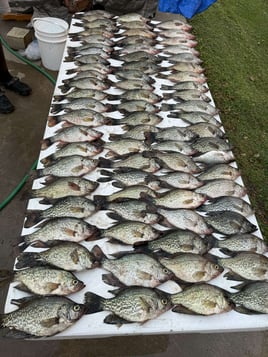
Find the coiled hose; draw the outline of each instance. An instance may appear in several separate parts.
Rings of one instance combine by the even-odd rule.
[[[21,55],[16,51],[13,50],[7,43],[3,38],[0,34],[0,40],[4,47],[11,53],[22,61],[29,65],[45,76],[55,87],[56,81],[48,72],[47,72],[42,68]],[[28,179],[30,174],[26,174],[20,182],[15,188],[8,196],[5,200],[0,203],[0,211],[9,203],[22,188]],[[36,168],[38,161],[37,159],[32,166],[31,170],[37,169]]]

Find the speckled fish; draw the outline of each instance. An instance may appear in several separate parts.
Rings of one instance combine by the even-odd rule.
[[[148,60],[154,62],[158,62],[159,60],[156,56],[146,52],[142,51],[136,51],[136,52],[125,54],[124,54],[120,56],[115,56],[115,58],[121,61],[127,62],[138,61],[142,60],[146,61]]]
[[[91,89],[74,89],[63,95],[57,95],[53,96],[53,99],[56,101],[61,101],[67,99],[70,103],[73,99],[88,98],[94,99],[99,101],[103,100],[107,97],[107,93],[104,92]]]
[[[166,210],[168,209],[158,208],[157,211],[161,216],[165,218],[165,223],[174,227],[181,229],[189,230],[194,232],[198,234],[210,234],[214,231],[206,223],[203,217],[199,215],[199,214],[192,210],[184,209]]]
[[[74,79],[70,79],[67,83],[67,80],[62,86],[61,84],[58,88],[64,93],[68,92],[71,88],[84,89],[101,90],[105,90],[109,88],[110,84],[109,83],[102,80],[99,80],[93,77],[90,78],[84,78],[76,80]],[[94,66],[93,63],[92,66]]]
[[[113,95],[113,99],[116,100],[120,99],[121,101],[125,101],[142,100],[152,104],[159,102],[162,98],[158,95],[157,95],[150,90],[145,89],[143,85],[141,85],[140,89],[132,89],[130,84],[134,81],[129,81],[129,89],[125,92],[119,95]],[[117,88],[119,86],[121,81],[120,81],[114,84]]]
[[[170,173],[163,175],[150,177],[147,182],[148,182],[148,185],[152,185],[155,181],[154,187],[155,185],[158,189],[162,187],[165,188],[169,188],[190,189],[194,189],[203,185],[203,184],[204,183],[194,176],[188,173],[182,172],[170,172]]]
[[[125,79],[115,82],[113,82],[113,87],[126,91],[130,91],[137,90],[135,91],[144,90],[152,92],[154,88],[153,88],[151,84],[141,79]],[[121,94],[119,95],[111,94],[108,99],[111,101],[120,100],[121,100]],[[127,92],[124,92],[123,95],[122,99],[125,100],[129,100],[125,97],[127,97]]]
[[[94,129],[84,126],[80,125],[76,125],[70,127],[58,129],[54,134],[48,138],[44,139],[41,143],[41,149],[43,150],[47,148],[54,143],[59,143],[87,142],[91,142],[99,138],[103,135],[102,133]]]
[[[258,237],[252,234],[238,234],[231,236],[226,239],[216,240],[214,242],[214,246],[215,248],[219,248],[221,252],[227,255],[231,255],[232,257],[232,252],[236,252],[247,251],[256,253],[261,254],[267,253],[268,252],[268,248],[263,239],[258,238]]]
[[[70,33],[69,36],[72,42],[73,41],[83,41],[84,38],[87,38],[92,36],[96,36],[98,35],[103,37],[104,38],[110,39],[114,36],[112,31],[113,29],[111,26],[107,25],[107,29],[102,27],[96,28],[86,28],[83,30],[79,32],[74,33]]]
[[[83,64],[75,63],[76,67],[66,70],[66,73],[67,75],[71,74],[75,74],[80,73],[84,71],[92,70],[92,64]],[[108,74],[112,72],[112,68],[111,68],[108,66],[101,63],[94,63],[94,71],[97,71],[101,73],[102,74]],[[69,91],[68,94],[70,93]]]
[[[268,282],[254,282],[245,285],[239,292],[230,295],[230,299],[235,305],[234,309],[239,313],[248,314],[257,314],[261,313],[266,314],[268,313]]]
[[[162,257],[158,258],[159,262],[173,273],[179,281],[190,283],[195,283],[206,282],[211,280],[220,275],[223,270],[220,266],[216,264],[204,257],[200,255],[191,253],[181,253],[176,255],[167,257]]]
[[[124,253],[112,254],[117,259],[107,259],[103,254],[101,250],[97,245],[93,249],[94,255],[101,260],[101,267],[110,272],[110,274],[104,274],[103,277],[104,282],[113,286],[140,286],[153,288],[170,279],[172,276],[171,272],[163,266],[155,259],[146,254],[140,253]]]
[[[113,46],[113,42],[110,38],[106,37],[104,37],[100,34],[92,34],[94,35],[87,37],[88,36],[84,36],[81,38],[79,40],[84,45],[88,43],[95,44],[100,44],[100,43],[104,45],[105,46]],[[74,38],[74,36],[71,40],[71,41],[78,40],[78,38],[79,37]]]
[[[133,28],[125,30],[121,33],[120,33],[119,37],[125,36],[129,37],[130,36],[139,36],[141,37],[153,39],[157,37],[157,34],[152,31],[148,30],[143,28],[144,29],[138,28]]]
[[[265,255],[249,252],[241,252],[237,253],[233,253],[233,256],[228,258],[217,258],[218,263],[224,268],[230,271],[224,275],[228,279],[242,281],[240,280],[263,281],[267,281],[268,277],[268,259]],[[239,288],[239,286],[235,287],[232,288]]]
[[[161,31],[160,37],[169,38],[177,38],[188,39],[192,40],[195,39],[195,36],[192,34],[186,31],[184,31],[180,29],[166,29]]]
[[[117,141],[105,142],[103,146],[104,148],[108,150],[108,153],[104,156],[109,157],[114,157],[128,154],[133,153],[142,152],[146,150],[148,150],[148,148],[142,141],[128,138],[126,139],[122,139]]]
[[[176,140],[181,141],[190,141],[197,137],[195,136],[197,135],[183,127],[178,127],[174,126],[172,127],[163,128],[162,127],[160,131],[158,127],[157,134],[154,135],[156,141]]]
[[[150,138],[150,134],[160,132],[160,130],[157,126],[144,124],[142,125],[131,126],[129,125],[125,125],[121,128],[125,130],[125,132],[121,134],[110,134],[109,139],[110,140],[119,140],[128,138],[129,139],[142,140],[140,141],[145,140]]]
[[[139,169],[148,172],[155,172],[160,169],[160,165],[158,164],[154,158],[148,158],[143,156],[143,153],[133,153],[135,154],[131,154],[126,158],[119,160],[115,161],[105,160],[100,159],[100,167],[113,168],[128,168]]]
[[[130,45],[144,45],[153,47],[156,43],[157,42],[156,39],[146,38],[139,36],[131,36],[129,37],[122,37],[118,39],[117,37],[116,41],[116,45],[123,47]],[[138,47],[136,51],[140,51]],[[119,56],[121,55],[119,54],[118,54]],[[114,56],[114,53],[113,54]]]
[[[58,143],[57,146],[57,150],[52,154],[40,160],[40,161],[45,167],[47,163],[48,163],[52,162],[60,158],[66,157],[68,156],[77,155],[85,157],[93,157],[101,152],[103,149],[99,143],[78,142],[78,143],[75,142],[73,143],[66,144],[62,143]]]
[[[50,175],[58,177],[67,177],[72,176],[77,177],[82,176],[94,170],[98,164],[98,160],[84,157],[76,155],[68,156],[69,157],[60,158],[54,163],[42,169],[38,169],[37,172],[39,177],[42,176]]]
[[[85,311],[85,306],[74,302],[66,297],[60,296],[39,297],[35,296],[31,296],[20,299],[12,299],[11,302],[19,307],[18,309],[9,313],[1,315],[0,320],[0,325],[5,337],[24,338],[49,337],[63,331],[72,326],[75,322],[81,318]]]
[[[146,23],[150,20],[137,13],[132,12],[134,13],[129,13],[121,15],[118,16],[117,19],[118,22],[121,23],[136,21],[143,22],[141,23]]]
[[[115,76],[117,80],[127,79],[128,80],[137,80],[148,84],[152,84],[156,81],[154,79],[147,74],[140,70],[121,70],[119,66],[118,69],[113,73]]]
[[[206,123],[210,123],[218,127],[222,126],[221,122],[220,122],[212,115],[200,112],[191,112],[189,113],[178,113],[178,117],[185,122],[189,124]],[[175,114],[173,113],[175,112],[171,113],[171,116]]]
[[[171,300],[173,305],[175,305],[172,310],[173,312],[208,316],[227,312],[231,310],[233,306],[230,300],[228,293],[219,287],[208,284],[202,283],[204,284],[199,284],[188,287],[178,293],[171,295]]]
[[[68,271],[82,271],[87,269],[91,269],[99,265],[94,256],[90,251],[81,244],[73,242],[60,242],[50,248],[43,251],[37,252],[23,252],[17,256],[16,269],[20,269],[28,267],[40,266],[40,265],[56,267]]]
[[[232,149],[232,147],[229,142],[225,140],[218,137],[200,137],[202,138],[197,138],[192,144],[191,142],[192,147],[199,153],[205,153],[211,151],[227,151]]]
[[[122,189],[116,192],[112,193],[108,196],[103,196],[97,195],[99,196],[94,196],[94,201],[98,203],[98,200],[102,200],[105,202],[110,202],[119,201],[125,199],[139,199],[144,196],[142,195],[144,194],[148,195],[150,197],[157,197],[157,194],[153,190],[146,186],[140,185],[134,185]]]
[[[173,30],[179,29],[184,31],[188,31],[192,29],[192,26],[184,22],[177,19],[173,19],[175,20],[169,20],[161,22],[155,25],[158,29],[170,30],[175,29]]]
[[[206,195],[201,194],[197,194],[190,190],[178,189],[175,189],[159,194],[156,197],[149,195],[149,197],[143,193],[141,197],[147,199],[154,205],[161,207],[173,209],[185,208],[186,209],[194,209],[198,207],[204,203],[207,199]]]
[[[132,186],[138,184],[142,184],[146,185],[147,183],[147,178],[149,175],[147,172],[137,169],[121,168],[123,169],[116,169],[112,171],[102,170],[101,169],[100,174],[105,176],[106,177],[101,177],[96,181],[101,182],[109,182],[113,180],[115,180],[115,182],[113,182],[113,186],[123,188],[121,187]],[[151,186],[148,182],[148,186],[151,187]]]
[[[160,290],[140,287],[131,287],[119,290],[114,298],[104,298],[88,291],[85,295],[85,304],[87,307],[87,313],[95,313],[101,311],[109,311],[113,313],[107,316],[106,316],[103,322],[110,324],[115,324],[119,326],[125,323],[129,323],[133,322],[140,323],[144,323],[157,317],[171,308],[171,302],[167,294]]]
[[[136,111],[138,112],[131,113],[125,117],[122,118],[115,122],[115,124],[123,124],[135,126],[140,125],[149,125],[153,126],[158,124],[162,121],[161,117],[153,113],[150,113],[142,111]]]
[[[101,236],[103,238],[108,238],[110,243],[117,243],[119,242],[124,244],[133,245],[151,241],[155,239],[159,236],[160,232],[155,229],[151,225],[140,222],[130,221],[124,221],[102,231]]]
[[[156,158],[161,161],[161,166],[176,171],[184,172],[189,173],[196,173],[200,172],[200,169],[189,156],[178,153],[171,152],[169,153],[162,153],[158,152]]]
[[[181,82],[173,83],[169,85],[163,84],[161,85],[161,89],[166,90],[174,90],[178,91],[191,90],[198,90],[204,93],[208,92],[209,89],[208,88],[205,84],[201,84],[197,82],[189,81],[187,82]],[[191,112],[191,113],[187,115],[195,115],[195,112]]]
[[[188,63],[201,64],[202,62],[202,61],[198,56],[193,53],[192,48],[185,44],[182,43],[178,46],[175,47],[180,47],[182,45],[189,48],[189,50],[187,51],[174,54],[169,58],[169,59],[170,64],[173,56],[173,63],[175,64],[178,62],[184,62]],[[169,47],[169,45],[164,45],[163,41],[161,44],[165,46],[164,47],[163,51],[165,51],[166,50],[164,49]],[[174,47],[176,46],[172,46]]]
[[[229,211],[220,211],[218,212],[209,212],[204,218],[207,224],[211,226],[216,232],[221,233],[227,235],[231,235],[239,233],[251,233],[257,230],[257,227],[248,220],[245,217],[238,213]]]
[[[210,98],[200,91],[194,89],[192,90],[186,90],[175,92],[169,93],[165,93],[163,94],[163,98],[166,100],[172,99],[181,101],[194,100],[202,100],[206,102],[210,102],[211,100]]]
[[[216,150],[212,150],[205,153],[203,153],[194,157],[193,160],[196,162],[202,163],[207,165],[226,164],[234,161],[236,159],[235,158],[232,151]]]
[[[133,62],[124,63],[120,66],[120,70],[134,70],[141,71],[146,74],[155,74],[159,72],[160,67],[155,63],[147,61],[131,61]],[[131,51],[130,46],[128,46],[125,50]],[[147,51],[150,51],[151,47],[152,46],[149,46]],[[145,46],[143,46],[143,50],[146,50]],[[134,52],[135,52],[134,48],[133,51]],[[133,46],[132,46],[132,47],[136,48]]]
[[[155,113],[159,111],[159,108],[158,108],[152,104],[144,100],[133,100],[129,101],[125,101],[116,105],[116,110],[117,110],[122,113],[128,113],[140,111],[146,111],[151,113]]]
[[[203,74],[201,74],[194,72],[184,72],[174,71],[169,74],[159,74],[158,77],[161,78],[172,81],[173,82],[185,82],[192,81],[202,84],[206,82],[206,77],[203,76]],[[176,106],[174,105],[168,104],[172,107],[169,108],[173,108]],[[198,108],[194,109],[197,110]]]
[[[80,109],[78,110],[65,110],[65,113],[60,115],[50,116],[48,118],[48,127],[52,127],[61,122],[63,122],[62,128],[71,126],[76,125],[88,127],[92,128],[104,125],[109,125],[112,121],[111,119],[96,111],[89,109]],[[97,107],[94,108],[97,109]]]
[[[146,23],[139,21],[132,21],[128,22],[125,22],[121,24],[119,24],[119,29],[126,29],[137,28],[149,30],[153,31],[153,27]],[[132,37],[131,35],[130,37]]]
[[[189,53],[197,57],[197,59],[200,54],[200,52],[195,49],[195,48],[184,45],[176,46],[169,45],[167,46],[163,46],[165,47],[161,48],[161,53],[163,53],[165,55],[169,55],[182,54]],[[200,63],[202,62],[200,59]]]
[[[216,180],[211,180],[204,184],[203,186],[196,189],[195,192],[200,193],[201,193],[208,196],[208,197],[215,198],[225,196],[241,197],[245,196],[246,192],[246,188],[242,186],[235,182],[231,180],[223,179],[214,179]]]
[[[58,104],[53,103],[51,106],[51,112],[52,114],[56,114],[63,110],[67,112],[70,112],[76,114],[80,117],[80,116],[84,116],[86,114],[86,110],[96,111],[100,113],[101,113],[105,112],[109,110],[109,105],[101,103],[101,102],[94,99],[88,98],[78,98],[80,99],[75,99],[70,102]]]
[[[78,80],[84,78],[90,77],[94,77],[99,80],[106,80],[107,78],[107,73],[102,73],[96,70],[84,70],[86,71],[81,71],[76,73],[75,76],[72,77],[73,79]],[[68,82],[70,78],[62,80],[63,83]]]
[[[47,219],[63,217],[86,218],[92,215],[97,209],[95,205],[91,200],[84,197],[74,197],[70,196],[65,198],[60,199],[54,203],[51,207],[43,210],[28,210],[26,214],[26,219],[24,227],[28,228],[44,219]]]
[[[40,223],[37,227],[36,225],[37,230],[27,235],[21,236],[26,245],[41,246],[49,246],[50,241],[54,242],[56,240],[78,242],[89,239],[97,234],[97,230],[96,227],[89,224],[81,219],[73,218],[56,218],[43,223]]]
[[[191,145],[184,141],[174,140],[168,140],[166,141],[161,142],[157,143],[154,143],[151,147],[152,150],[160,151],[165,152],[177,152],[186,155],[192,155],[196,153],[196,152],[192,147]]]
[[[89,10],[91,11],[81,13],[77,13],[73,14],[73,17],[82,21],[86,21],[91,22],[96,20],[105,19],[110,19],[115,16],[114,15],[104,10]]]
[[[210,123],[196,123],[198,124],[193,124],[188,127],[187,129],[190,130],[200,137],[216,137],[223,138],[225,135],[225,133],[218,127]]]
[[[208,168],[202,173],[198,176],[198,179],[203,180],[225,179],[232,180],[236,180],[240,175],[240,173],[238,169],[230,165],[226,164],[222,163],[224,164],[220,164],[212,165],[214,166]]]
[[[14,287],[19,290],[38,295],[56,295],[63,296],[80,291],[82,289],[85,287],[84,283],[75,276],[70,272],[61,269],[57,269],[49,267],[31,267],[31,269],[26,269],[19,271],[13,272],[9,275],[7,280],[10,280],[14,282],[19,282]]]
[[[68,47],[67,51],[70,56],[86,55],[100,55],[101,57],[106,59],[110,57],[111,49],[111,47],[105,46],[107,47],[95,46],[90,46],[88,43],[87,45],[76,47]]]
[[[187,101],[183,103],[169,104],[162,104],[161,110],[166,111],[174,110],[184,112],[192,112],[196,111],[205,113],[210,115],[214,115],[218,114],[219,110],[212,105],[206,102],[198,100],[194,101]]]
[[[153,252],[162,251],[170,254],[185,253],[190,253],[204,255],[211,247],[211,243],[209,239],[202,238],[197,234],[193,232],[188,230],[175,229],[173,230],[169,230],[165,232],[158,238],[151,241],[147,244],[146,248]]]
[[[208,204],[204,204],[197,209],[204,212],[228,211],[236,212],[246,217],[247,217],[253,214],[254,212],[250,204],[244,200],[239,197],[231,196],[221,196],[213,199],[209,199]]]
[[[188,72],[195,72],[200,74],[204,72],[206,70],[198,64],[194,63],[180,62],[176,62],[176,64],[174,64],[168,67],[167,70],[171,71]],[[170,59],[174,61],[175,57],[175,55],[168,57],[168,61]]]
[[[159,214],[154,213],[150,213],[148,210],[149,204],[140,200],[129,199],[121,202],[112,202],[107,204],[105,209],[112,211],[111,213],[107,213],[107,216],[111,218],[119,221],[123,219],[127,220],[136,221],[149,224],[153,224],[158,222],[160,218]]]
[[[31,190],[31,198],[37,198],[42,197],[48,199],[56,199],[65,197],[70,196],[84,196],[89,194],[97,188],[99,184],[96,182],[81,178],[69,177],[64,178],[60,178],[48,183],[44,183],[44,187],[39,188]]]

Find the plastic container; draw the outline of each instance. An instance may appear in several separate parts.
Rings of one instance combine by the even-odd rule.
[[[48,69],[56,71],[59,70],[67,38],[69,24],[67,22],[61,19],[56,18],[52,17],[45,17],[43,18],[36,18],[32,20],[33,26],[35,31],[35,35],[38,41],[42,64]]]

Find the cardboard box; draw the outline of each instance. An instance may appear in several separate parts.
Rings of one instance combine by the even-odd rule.
[[[7,34],[7,41],[10,47],[17,50],[20,49],[25,49],[32,40],[33,38],[32,31],[31,29],[27,29],[15,27],[13,27]]]

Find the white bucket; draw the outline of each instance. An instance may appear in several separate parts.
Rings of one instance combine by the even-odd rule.
[[[46,17],[42,18],[36,18],[32,20],[35,31],[35,35],[38,41],[42,64],[48,69],[57,71],[60,67],[61,62],[64,50],[68,32],[68,23],[64,20],[52,17]]]

